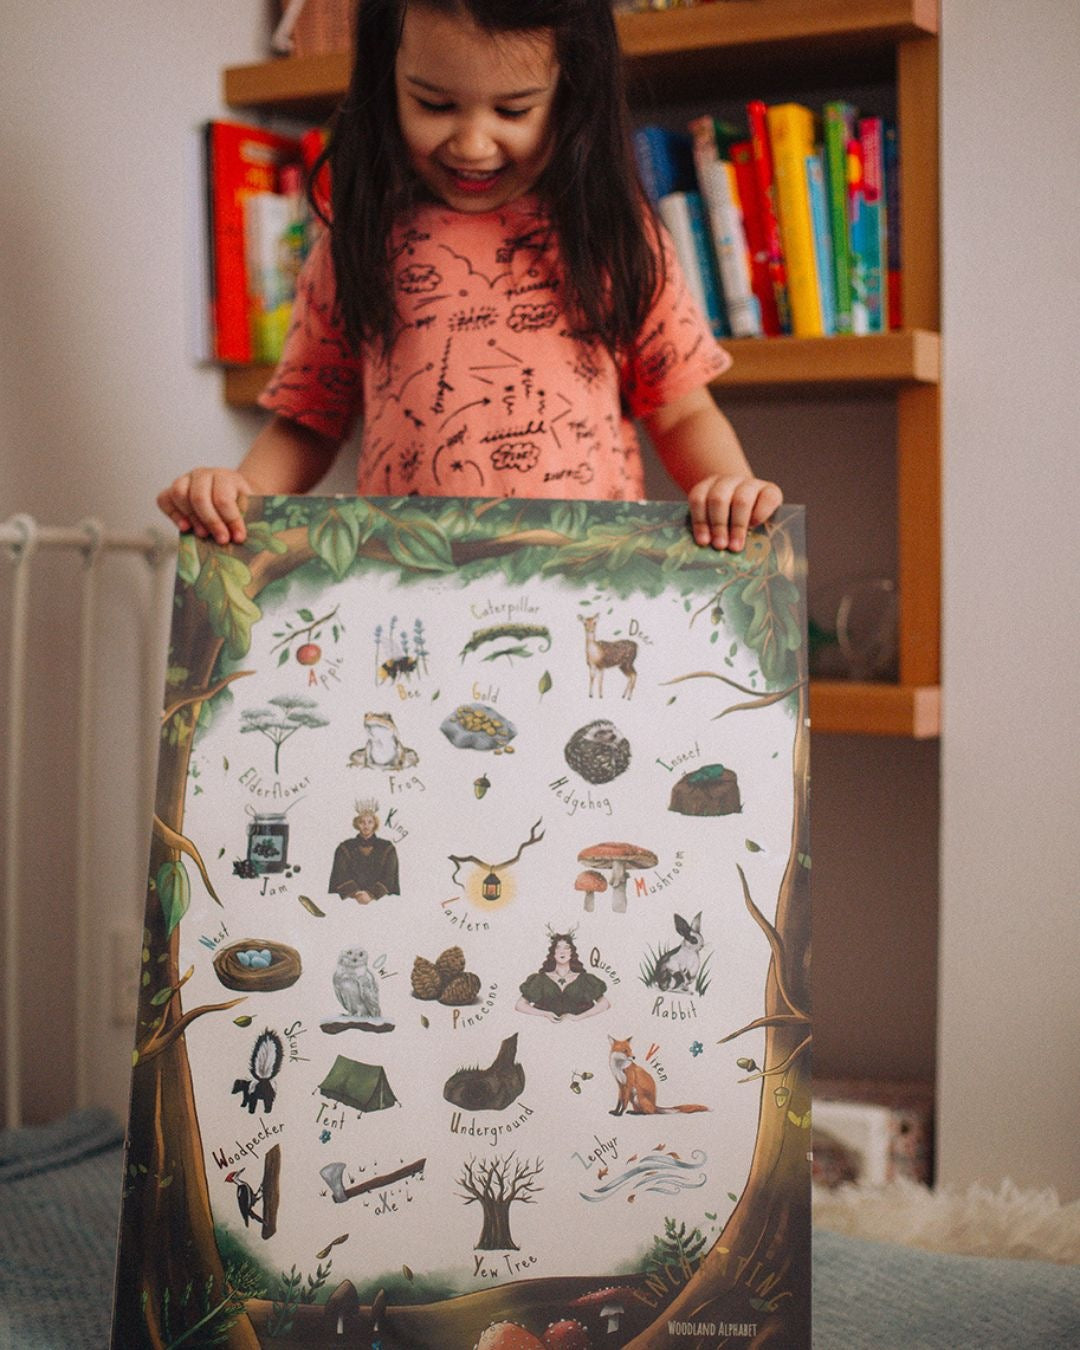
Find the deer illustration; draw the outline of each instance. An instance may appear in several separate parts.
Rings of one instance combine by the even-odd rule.
[[[622,697],[629,699],[632,695],[637,676],[634,664],[637,653],[637,642],[625,639],[610,641],[596,639],[597,615],[586,617],[578,615],[585,628],[585,648],[589,674],[589,698],[593,696],[594,681],[598,696],[603,698],[603,673],[606,668],[617,667],[627,679]]]

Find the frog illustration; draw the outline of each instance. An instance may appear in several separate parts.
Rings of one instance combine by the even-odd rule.
[[[393,717],[388,713],[367,712],[364,717],[365,743],[351,754],[348,762],[350,767],[361,767],[400,771],[418,764],[419,758],[415,750],[405,746],[400,739]]]

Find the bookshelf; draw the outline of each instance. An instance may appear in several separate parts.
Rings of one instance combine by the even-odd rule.
[[[735,359],[732,371],[722,378],[724,393],[783,397],[811,390],[823,398],[868,389],[887,389],[895,402],[899,621],[899,675],[896,683],[812,682],[811,717],[815,731],[928,739],[940,733],[940,417],[938,103],[938,0],[727,0],[722,4],[617,15],[620,39],[627,58],[632,100],[639,106],[699,98],[705,107],[721,87],[727,96],[773,93],[787,97],[801,90],[884,81],[895,87],[905,225],[902,241],[905,330],[864,337],[782,338],[727,343]],[[336,53],[227,68],[223,77],[225,102],[231,109],[323,118],[330,113],[348,85],[349,56]],[[251,407],[270,373],[262,366],[225,371],[225,400],[233,407]]]

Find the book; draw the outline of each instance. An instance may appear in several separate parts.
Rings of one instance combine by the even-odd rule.
[[[279,185],[279,170],[284,163],[300,160],[299,140],[257,126],[221,121],[209,122],[206,135],[210,192],[209,225],[213,286],[214,358],[225,363],[250,363],[254,358],[249,311],[249,287],[244,225],[245,201],[254,193],[275,192]]]
[[[184,144],[186,181],[184,235],[185,257],[184,279],[185,283],[185,335],[188,354],[195,364],[204,364],[213,361],[213,287],[212,283],[209,217],[209,199],[204,127],[192,129]]]
[[[831,236],[825,180],[823,156],[820,152],[807,156],[805,162],[810,209],[815,266],[824,335],[834,335],[836,331],[836,308]]]
[[[777,212],[784,259],[793,333],[797,336],[820,336],[824,331],[814,248],[806,165],[807,156],[814,154],[814,113],[808,108],[795,102],[768,106],[766,118],[775,176]]]
[[[661,198],[674,192],[693,190],[695,186],[694,170],[690,137],[688,133],[676,131],[650,123],[637,129],[633,137],[633,148],[638,169],[646,195],[655,207]]]
[[[884,190],[885,194],[887,267],[886,290],[886,327],[891,330],[901,329],[903,325],[901,270],[901,231],[898,134],[895,123],[887,119],[884,123]]]
[[[768,245],[753,157],[753,148],[750,139],[745,139],[731,144],[729,152],[737,187],[748,248],[751,288],[759,303],[763,333],[767,336],[778,336],[781,332],[780,322],[769,264]]]
[[[767,266],[777,316],[778,334],[791,333],[791,316],[785,261],[779,226],[773,158],[767,124],[766,106],[762,100],[752,100],[747,105],[747,109],[754,174],[767,254]]]
[[[750,260],[734,168],[725,154],[716,123],[712,117],[704,116],[690,122],[695,168],[702,198],[704,202],[722,288],[727,321],[734,337],[755,337],[763,335],[761,307],[751,285]]]
[[[689,287],[717,337],[730,335],[701,196],[697,191],[669,193],[658,202],[658,214],[671,235],[675,251]]]
[[[850,245],[852,256],[852,332],[861,335],[883,331],[883,220],[881,118],[863,118],[857,124],[858,136],[848,145]]]
[[[852,332],[851,260],[849,238],[847,174],[847,144],[853,137],[857,111],[853,105],[841,99],[825,103],[823,110],[823,151],[830,231],[836,315],[835,331],[842,334]]]

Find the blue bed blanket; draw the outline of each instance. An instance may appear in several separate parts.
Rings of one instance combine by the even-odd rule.
[[[106,1113],[88,1109],[46,1126],[0,1133],[0,1350],[105,1350],[108,1344],[122,1166],[122,1130]],[[1076,1350],[1080,1345],[1080,1267],[938,1254],[817,1231],[814,1256],[814,1350]]]

